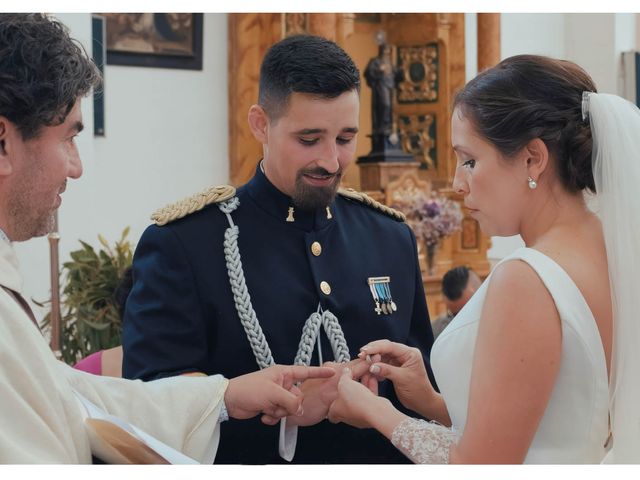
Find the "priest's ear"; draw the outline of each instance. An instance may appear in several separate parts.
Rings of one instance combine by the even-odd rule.
[[[269,119],[267,114],[263,108],[259,105],[255,104],[250,107],[248,114],[248,121],[250,129],[253,135],[261,144],[268,144],[268,133]]]
[[[4,116],[0,116],[0,176],[6,176],[11,174],[13,169],[12,166],[12,162],[10,156],[12,131],[15,129],[12,123]]]

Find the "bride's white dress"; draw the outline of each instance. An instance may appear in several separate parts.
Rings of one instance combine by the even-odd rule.
[[[600,463],[605,455],[604,445],[608,434],[608,412],[609,392],[605,356],[596,322],[582,294],[569,276],[555,261],[535,249],[521,248],[504,259],[500,263],[518,259],[526,262],[535,270],[552,296],[562,322],[562,352],[560,370],[548,405],[526,457],[525,463]],[[431,361],[436,380],[446,403],[454,431],[461,435],[466,423],[472,365],[479,322],[488,284],[492,280],[490,275],[482,286],[437,339],[432,348]]]

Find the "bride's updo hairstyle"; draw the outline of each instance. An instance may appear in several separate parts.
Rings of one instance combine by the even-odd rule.
[[[468,83],[455,97],[454,104],[465,118],[471,121],[480,135],[492,144],[507,158],[517,153],[532,139],[539,138],[545,143],[556,163],[561,182],[568,191],[575,192],[585,189],[595,192],[591,158],[592,154],[592,138],[589,122],[582,119],[582,95],[584,91],[596,92],[595,84],[588,74],[573,62],[532,55],[519,55],[505,59],[496,66],[484,71]]]

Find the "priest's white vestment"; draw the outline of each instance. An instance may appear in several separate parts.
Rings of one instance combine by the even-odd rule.
[[[175,377],[146,383],[109,377],[101,377],[78,371],[55,359],[45,340],[26,312],[7,289],[20,293],[22,282],[12,245],[0,239],[0,285],[5,288],[0,289],[0,463],[91,463],[92,459],[89,440],[83,421],[83,408],[74,394],[74,390],[105,411],[130,423],[199,462],[212,463],[219,439],[218,418],[228,381],[221,376],[203,377]]]

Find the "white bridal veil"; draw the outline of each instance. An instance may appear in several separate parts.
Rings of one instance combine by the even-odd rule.
[[[582,107],[587,109],[593,137],[593,169],[597,195],[599,216],[602,221],[606,245],[614,315],[612,363],[610,385],[610,407],[613,444],[606,461],[617,463],[640,463],[640,283],[637,278],[640,273],[640,110],[633,104],[615,95],[587,93]]]

